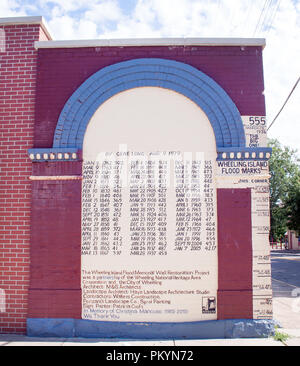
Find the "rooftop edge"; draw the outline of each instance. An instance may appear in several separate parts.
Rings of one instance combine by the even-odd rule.
[[[45,33],[51,41],[52,37],[48,29],[47,23],[46,23],[45,19],[41,16],[26,16],[22,17],[10,17],[0,18],[0,26],[10,25],[33,24],[39,24],[42,28]]]
[[[105,39],[83,40],[69,40],[47,41],[39,41],[35,42],[35,49],[44,48],[65,48],[88,47],[110,47],[139,46],[258,46],[264,48],[266,44],[265,38],[132,38],[130,39]]]

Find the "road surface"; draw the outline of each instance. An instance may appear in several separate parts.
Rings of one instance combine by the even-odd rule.
[[[287,328],[291,329],[295,328],[300,329],[300,252],[277,251],[273,250],[271,254],[272,282],[273,296],[273,310],[274,318],[281,324],[283,328]]]

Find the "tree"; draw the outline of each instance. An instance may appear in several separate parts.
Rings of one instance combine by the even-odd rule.
[[[295,230],[298,234],[299,236],[300,232],[300,181],[296,182],[289,194],[288,197],[284,203],[284,205],[286,209],[288,220],[287,225],[290,230]]]
[[[299,230],[299,205],[300,183],[300,169],[299,164],[300,160],[297,156],[297,151],[286,146],[282,147],[278,140],[274,139],[269,140],[268,146],[272,148],[272,155],[269,162],[270,178],[270,200],[271,226],[270,235],[273,240],[279,240],[283,238],[287,229]]]

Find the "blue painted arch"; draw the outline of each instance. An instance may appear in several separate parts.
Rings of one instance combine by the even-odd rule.
[[[59,117],[56,128],[53,143],[53,148],[82,148],[86,128],[91,118],[101,104],[119,92],[138,87],[159,87],[169,89],[184,95],[198,105],[206,114],[214,131],[217,147],[245,147],[245,134],[240,114],[234,103],[225,91],[211,78],[197,69],[187,64],[171,60],[155,58],[146,58],[121,62],[105,67],[88,78],[72,95],[66,103]]]

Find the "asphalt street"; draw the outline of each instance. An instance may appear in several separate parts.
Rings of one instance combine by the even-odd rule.
[[[290,329],[300,329],[300,256],[300,252],[295,252],[282,250],[272,250],[271,255],[272,281],[273,297],[273,315],[283,328]]]
[[[278,296],[276,285],[277,281],[283,282],[293,287],[300,287],[300,253],[295,252],[279,251],[271,251],[272,278],[275,283],[275,289],[273,286],[273,295]]]

